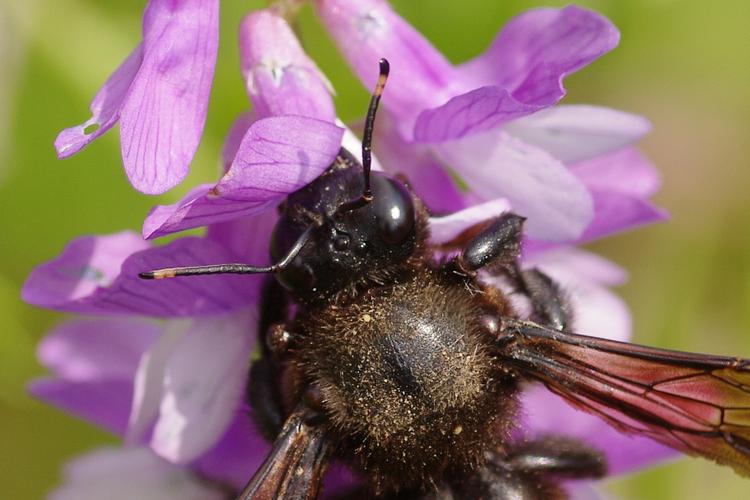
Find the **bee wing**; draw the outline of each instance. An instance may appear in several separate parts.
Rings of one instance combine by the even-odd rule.
[[[506,320],[501,341],[504,346],[504,356],[523,373],[542,382],[578,408],[597,415],[622,432],[644,435],[688,454],[703,456],[732,467],[741,475],[750,476],[750,360],[665,350],[562,332],[524,321]]]
[[[314,424],[316,415],[302,406],[289,416],[274,444],[271,452],[236,500],[297,499],[313,500],[317,498],[323,476],[327,467],[332,447],[331,440],[327,437],[323,428]]]

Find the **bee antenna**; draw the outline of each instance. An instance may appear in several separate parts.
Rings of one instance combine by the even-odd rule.
[[[185,267],[166,268],[145,272],[138,273],[141,279],[158,279],[171,278],[179,276],[187,276],[217,274],[248,274],[275,273],[283,270],[292,262],[309,238],[313,230],[314,226],[310,224],[300,236],[288,252],[276,263],[270,266],[264,267],[257,267],[244,264],[235,263]]]
[[[384,58],[379,59],[379,76],[369,104],[368,111],[366,116],[365,125],[362,143],[362,163],[364,175],[364,187],[362,195],[357,199],[348,201],[338,207],[337,212],[338,213],[354,210],[370,203],[373,198],[370,185],[371,156],[372,144],[372,137],[377,109],[389,74],[390,68],[389,62]]]

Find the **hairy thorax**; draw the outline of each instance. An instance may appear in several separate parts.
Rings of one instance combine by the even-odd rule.
[[[513,381],[493,362],[489,339],[480,326],[481,310],[471,290],[447,283],[433,271],[427,270],[403,282],[373,292],[348,303],[333,305],[312,316],[307,323],[299,351],[302,369],[313,385],[321,389],[324,407],[341,442],[342,451],[371,478],[379,490],[428,484],[432,478],[453,470],[458,471],[475,466],[485,450],[495,445],[507,432],[515,409]]]

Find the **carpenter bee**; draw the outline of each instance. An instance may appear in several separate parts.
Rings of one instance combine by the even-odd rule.
[[[240,495],[239,499],[317,498],[327,466],[333,460],[342,460],[361,473],[367,486],[355,496],[372,495],[393,498],[560,498],[562,478],[601,477],[606,469],[602,454],[575,440],[553,437],[521,442],[512,440],[520,387],[526,381],[539,381],[577,408],[597,415],[622,432],[644,435],[688,454],[705,456],[744,475],[750,474],[750,360],[670,351],[579,335],[569,332],[569,310],[557,284],[539,270],[521,270],[518,263],[524,218],[512,213],[502,214],[458,235],[448,246],[455,250],[452,257],[438,259],[438,249],[428,244],[428,211],[405,182],[370,170],[373,123],[390,66],[381,59],[380,76],[368,110],[363,139],[362,164],[343,148],[334,163],[315,181],[289,196],[282,206],[269,249],[275,263],[267,268],[236,264],[154,270],[140,274],[148,279],[215,273],[272,273],[263,295],[261,330],[263,354],[251,367],[248,395],[258,427],[274,442],[271,453]],[[478,272],[502,277],[528,298],[534,313],[526,319],[516,312],[505,293],[478,280]]]

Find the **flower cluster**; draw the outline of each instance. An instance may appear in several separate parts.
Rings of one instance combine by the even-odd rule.
[[[226,489],[241,489],[270,449],[252,427],[243,395],[256,336],[260,289],[258,277],[222,275],[185,280],[139,281],[140,270],[239,261],[264,266],[276,205],[327,169],[342,145],[356,154],[358,139],[337,120],[330,83],[305,52],[286,19],[294,10],[282,4],[248,14],[239,27],[241,69],[253,110],[241,114],[228,133],[223,153],[224,174],[217,182],[198,186],[175,205],[155,207],[144,221],[142,236],[131,232],[83,237],[70,243],[57,258],[36,268],[23,287],[23,299],[38,306],[90,316],[71,319],[52,330],[39,347],[39,358],[53,374],[30,385],[33,395],[122,436],[126,447],[95,452],[71,463],[55,498],[114,498],[111,492],[133,490],[117,486],[139,484],[153,498],[220,498]],[[665,218],[648,200],[660,185],[653,167],[632,145],[650,130],[642,117],[596,106],[556,104],[565,96],[564,78],[616,47],[620,36],[605,17],[577,7],[531,10],[509,21],[484,53],[460,65],[452,64],[383,0],[315,0],[315,11],[364,85],[371,89],[377,76],[377,59],[387,57],[393,69],[376,130],[377,168],[406,175],[433,214],[431,239],[445,242],[472,224],[512,209],[528,218],[523,265],[540,267],[568,288],[577,314],[575,328],[581,333],[624,340],[630,336],[628,309],[608,288],[625,280],[624,270],[574,245]],[[218,43],[218,0],[150,0],[143,15],[143,40],[104,85],[91,103],[92,118],[61,133],[55,143],[60,158],[74,154],[119,121],[123,164],[133,187],[145,193],[162,193],[183,180],[199,142],[205,120]],[[522,400],[525,414],[521,431],[529,436],[562,430],[606,451],[611,473],[631,470],[672,452],[648,440],[619,435],[596,418],[574,410],[543,388],[527,389]],[[146,240],[205,225],[205,236],[179,238],[159,247]],[[330,475],[329,491],[336,491],[347,472]]]

